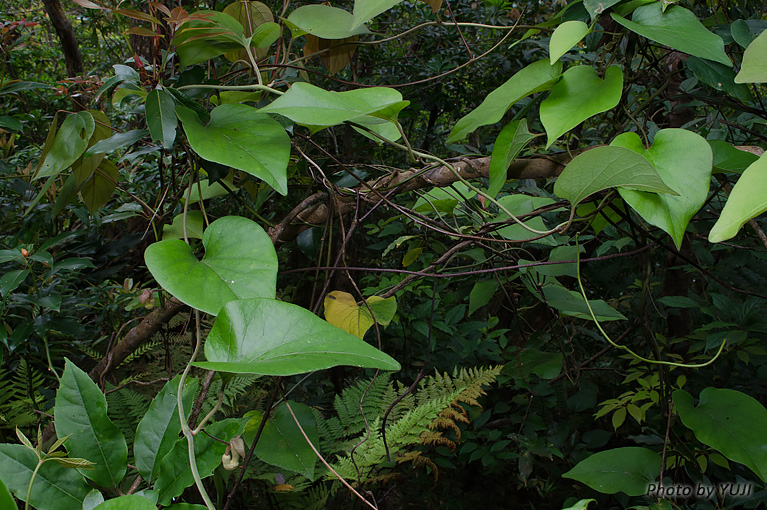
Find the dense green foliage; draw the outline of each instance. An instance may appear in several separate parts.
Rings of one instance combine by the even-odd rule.
[[[212,1],[74,0],[63,4],[80,45],[85,75],[64,79],[69,62],[39,1],[25,0],[0,9],[0,369],[0,506],[39,509],[418,508],[761,508],[767,503],[766,339],[767,238],[760,215],[766,211],[767,15],[757,2],[702,3],[643,0],[575,0],[564,5],[543,3],[351,0],[335,4]]]

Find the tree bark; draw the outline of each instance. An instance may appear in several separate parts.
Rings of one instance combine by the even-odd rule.
[[[44,8],[54,27],[61,43],[66,65],[67,73],[67,77],[75,77],[83,74],[84,68],[76,37],[72,26],[67,18],[59,0],[43,0]]]

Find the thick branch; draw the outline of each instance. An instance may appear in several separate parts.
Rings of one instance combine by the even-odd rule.
[[[413,169],[403,171],[369,182],[359,188],[364,195],[378,202],[379,194],[387,194],[394,188],[396,194],[404,193],[423,188],[449,186],[460,179],[446,166],[438,166],[427,170]],[[286,241],[291,239],[301,231],[306,224],[320,225],[326,221],[328,210],[327,193],[321,192],[310,196],[293,209],[284,220],[270,230],[269,234],[273,242]],[[567,153],[561,153],[546,157],[530,158],[515,160],[508,169],[507,179],[530,179],[549,178],[558,176],[571,159],[571,155]],[[450,163],[464,179],[488,178],[490,161],[489,156],[471,159],[463,159]],[[335,197],[335,205],[340,213],[350,212],[357,206],[355,195]]]
[[[173,317],[182,310],[185,305],[176,299],[171,297],[163,306],[156,309],[142,319],[140,323],[129,331],[117,344],[88,374],[94,381],[99,382],[110,371],[121,363],[142,344],[151,337],[165,324]]]
[[[75,77],[83,74],[84,67],[76,38],[71,24],[65,14],[59,0],[43,0],[44,7],[55,29],[61,43],[66,65],[68,77]]]

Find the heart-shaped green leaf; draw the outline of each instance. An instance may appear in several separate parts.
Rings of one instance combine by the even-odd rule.
[[[767,210],[767,152],[745,170],[733,188],[719,218],[709,233],[709,242],[720,242],[730,239],[736,235],[744,223]]]
[[[676,5],[671,5],[664,9],[663,2],[655,2],[638,7],[634,12],[631,21],[615,13],[610,13],[613,19],[630,30],[653,41],[691,55],[715,61],[731,67],[732,63],[724,51],[724,43],[720,37],[706,29],[695,14],[683,7]]]
[[[400,369],[400,364],[386,354],[376,349],[359,338],[330,324],[303,308],[273,299],[254,298],[235,301],[225,305],[215,322],[205,344],[206,362],[194,363],[198,367],[218,371],[267,375],[294,375],[344,365],[396,371]]]
[[[259,459],[266,463],[301,474],[313,481],[317,457],[298,427],[285,401],[275,409],[274,414],[266,423],[259,441],[254,452]],[[303,404],[290,401],[290,407],[313,445],[318,445],[319,441],[316,420],[310,407]]]
[[[556,63],[559,59],[587,35],[589,31],[588,25],[582,21],[572,20],[563,23],[557,27],[551,37],[549,46],[550,60],[552,64]]]
[[[59,438],[69,436],[65,444],[70,456],[86,459],[94,463],[93,468],[80,472],[86,477],[103,486],[115,486],[122,480],[127,468],[127,447],[125,439],[121,431],[107,416],[107,403],[103,393],[88,375],[66,358],[65,367],[55,401],[55,425],[56,433]]]
[[[763,432],[767,429],[767,409],[753,397],[734,390],[707,387],[700,394],[700,401],[697,407],[693,406],[693,397],[684,390],[673,391],[673,403],[684,425],[693,430],[699,441],[720,451],[725,457],[748,466],[762,481],[767,481],[767,441]]]
[[[605,451],[594,454],[582,461],[562,476],[568,478],[577,480],[602,493],[611,494],[623,492],[631,496],[638,496],[646,494],[648,484],[654,482],[660,474],[661,464],[661,459],[660,455],[646,448],[634,447],[625,447]]]
[[[241,170],[263,180],[284,196],[287,192],[287,168],[290,152],[290,139],[282,126],[275,120],[252,107],[241,104],[224,104],[212,110],[209,125],[203,125],[193,110],[180,106],[176,106],[176,114],[181,120],[190,145],[199,155],[205,159]]]
[[[394,106],[397,113],[403,107],[402,94],[392,88],[378,87],[365,88],[341,92],[328,91],[310,84],[298,82],[294,84],[286,93],[259,111],[263,113],[277,113],[303,125],[322,127],[336,125],[360,116],[372,114],[388,108]]]
[[[748,46],[744,53],[742,66],[740,71],[734,79],[735,83],[760,83],[767,82],[767,30],[765,30],[755,39]]]
[[[623,73],[619,66],[610,66],[605,73],[605,80],[600,80],[592,66],[580,65],[569,69],[562,75],[562,79],[553,87],[549,96],[540,105],[540,119],[548,135],[547,148],[557,139],[569,130],[575,127],[586,119],[615,107],[621,98],[623,82]]]
[[[462,139],[481,126],[493,124],[501,120],[508,109],[519,100],[534,93],[551,89],[555,82],[560,76],[562,69],[561,61],[551,65],[547,58],[533,63],[518,72],[502,85],[490,93],[477,108],[459,120],[453,128],[446,142],[451,143]]]
[[[710,183],[713,154],[709,144],[700,136],[690,131],[679,129],[665,129],[658,132],[655,136],[653,144],[645,153],[647,159],[653,162],[658,174],[666,184],[678,191],[678,195],[650,193],[619,188],[619,192],[624,200],[641,216],[649,223],[660,228],[669,234],[680,249],[687,225],[694,214],[701,208],[707,197]],[[620,142],[621,137],[630,136],[640,143],[637,133],[626,133],[615,139],[612,145]]]
[[[199,262],[187,244],[177,239],[160,241],[149,246],[145,252],[145,261],[150,272],[161,286],[185,304],[215,316],[224,304],[232,300],[256,297],[274,298],[276,291],[277,256],[270,238],[259,225],[249,219],[233,216],[227,216],[212,223],[204,232],[202,241],[206,254]]]
[[[567,199],[574,206],[592,194],[602,190],[615,187],[660,193],[675,193],[675,191],[667,186],[649,161],[632,150],[617,146],[604,146],[589,150],[575,157],[566,167],[555,183],[554,192],[557,196]]]
[[[353,15],[345,10],[320,4],[301,6],[290,13],[287,20],[301,31],[325,39],[344,39],[356,35],[371,33],[363,24],[352,29]],[[296,37],[304,34],[297,34]]]

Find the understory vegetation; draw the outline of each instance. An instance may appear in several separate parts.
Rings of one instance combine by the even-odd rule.
[[[767,247],[763,212],[767,211],[767,5],[753,1],[582,0],[524,3],[501,0],[348,0],[321,3],[242,0],[20,0],[0,6],[0,508],[59,510],[407,508],[662,509],[765,508],[767,497]]]

